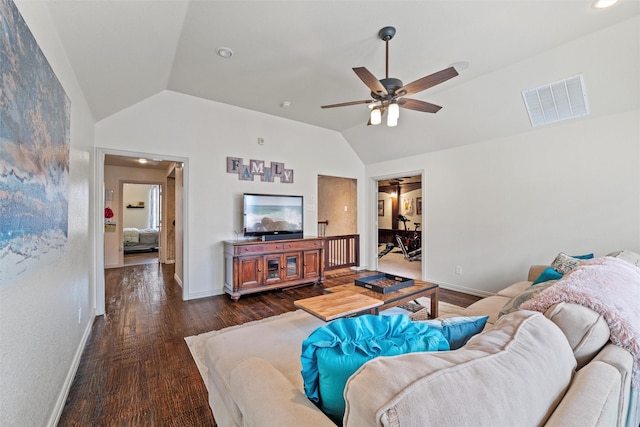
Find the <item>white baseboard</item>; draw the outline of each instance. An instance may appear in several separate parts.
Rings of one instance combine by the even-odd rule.
[[[178,275],[174,273],[174,279],[181,288],[183,287],[183,283],[181,279]]]
[[[175,264],[175,260],[167,260],[166,259],[165,264]]]
[[[432,281],[428,279],[424,280],[432,283],[437,283],[441,288],[449,290],[456,291],[480,297],[487,297],[495,295],[495,293],[474,289],[452,284],[441,282]]]
[[[110,265],[105,265],[104,268],[106,269],[119,268],[124,266],[124,264],[112,264]]]
[[[186,300],[190,300],[208,297],[221,295],[225,294],[224,289],[217,289],[215,290],[205,291],[201,292],[191,293],[186,299]]]
[[[90,335],[95,317],[95,310],[91,315],[88,323],[75,354],[69,371],[66,377],[61,391],[56,402],[54,409],[49,419],[48,426],[53,427],[57,426],[65,405],[70,389],[78,369],[84,349]]]

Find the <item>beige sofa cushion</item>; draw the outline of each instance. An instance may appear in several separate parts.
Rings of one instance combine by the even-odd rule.
[[[210,403],[214,413],[223,412],[237,425],[243,425],[242,414],[238,407],[243,403],[233,398],[230,387],[230,373],[244,360],[251,357],[261,358],[272,365],[279,372],[297,389],[304,394],[304,389],[301,374],[300,351],[302,341],[313,331],[326,323],[301,310],[283,314],[225,329],[208,340],[205,345],[205,362],[208,369],[207,387],[210,391]]]
[[[518,295],[530,287],[532,283],[531,281],[520,281],[498,292],[496,295],[503,296],[508,298],[512,298]]]
[[[499,311],[509,300],[509,298],[504,296],[494,295],[480,300],[465,308],[461,313],[462,316],[481,316],[488,315],[490,316],[486,324],[494,324],[497,320]]]
[[[579,369],[591,361],[592,358],[602,349],[609,340],[610,334],[610,330],[607,323],[601,315],[590,309],[580,305],[562,302],[552,306],[543,314],[548,318],[554,322],[564,333],[574,353]]]
[[[334,423],[326,416],[299,390],[270,363],[260,358],[248,358],[239,363],[230,374],[230,391],[242,414],[242,426],[290,426],[303,425],[307,427],[335,427]]]
[[[531,426],[544,424],[562,398],[571,380],[576,364],[573,354],[562,331],[541,314],[528,311],[518,311],[501,318],[492,329],[474,337],[462,349],[447,352],[421,353],[375,359],[365,364],[348,381],[345,390],[346,410],[344,419],[345,425],[360,426],[460,426],[464,425],[483,426]],[[416,407],[424,408],[417,412]]]

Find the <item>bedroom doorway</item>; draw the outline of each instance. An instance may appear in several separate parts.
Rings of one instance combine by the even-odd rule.
[[[166,258],[165,254],[166,246],[163,240],[162,207],[163,183],[145,183],[121,181],[121,207],[123,232],[122,237],[123,258],[122,266],[159,263]]]
[[[121,182],[161,185],[162,194],[158,194],[160,202],[158,223],[161,231],[158,237],[160,243],[158,255],[160,263],[174,264],[174,279],[182,289],[182,296],[184,300],[190,299],[188,272],[188,246],[184,244],[188,237],[188,217],[186,209],[188,202],[188,158],[149,153],[124,151],[97,147],[95,169],[95,221],[99,226],[95,227],[95,260],[96,264],[95,289],[95,315],[105,315],[105,269],[116,267],[123,267],[123,221],[122,212],[128,209],[123,208]],[[145,200],[134,200],[136,204]],[[168,251],[168,245],[173,246]]]

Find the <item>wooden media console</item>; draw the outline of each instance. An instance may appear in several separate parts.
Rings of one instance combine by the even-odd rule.
[[[268,241],[224,242],[225,272],[225,282],[224,289],[235,302],[242,295],[310,283],[317,283],[322,284],[324,280],[324,238],[305,238],[303,239]]]

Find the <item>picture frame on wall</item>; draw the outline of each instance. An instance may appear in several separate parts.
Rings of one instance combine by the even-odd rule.
[[[384,200],[379,200],[378,203],[378,216],[384,216]]]
[[[418,215],[422,215],[422,197],[417,197],[416,200],[416,212]]]

